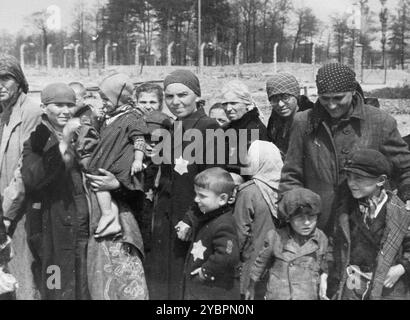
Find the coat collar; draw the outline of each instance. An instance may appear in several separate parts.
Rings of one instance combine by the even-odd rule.
[[[259,113],[257,108],[254,108],[243,115],[242,118],[239,119],[231,122],[230,125],[231,128],[242,129],[247,128],[249,123],[252,121],[259,120]]]
[[[228,212],[232,211],[232,207],[228,205],[222,207],[208,213],[204,214],[196,207],[196,214],[198,218],[198,222],[201,224],[206,223],[209,221],[214,219]]]
[[[320,245],[319,232],[316,227],[315,231],[307,238],[305,243],[301,245],[298,242],[294,237],[294,232],[289,225],[285,227],[287,236],[286,240],[283,245],[283,252],[289,252],[296,255],[291,259],[295,259],[299,257],[304,256],[317,251]]]
[[[315,132],[319,127],[321,123],[329,119],[329,115],[325,109],[318,100],[315,104],[312,110],[309,115],[308,119],[308,123],[307,134]],[[365,120],[366,116],[364,108],[364,100],[360,95],[356,94],[353,98],[352,102],[353,106],[353,112],[349,115],[347,119],[342,119],[345,120],[355,119],[360,120]]]
[[[181,121],[182,123],[183,128],[185,131],[190,129],[194,128],[199,121],[203,118],[206,118],[207,116],[203,108],[201,107],[199,107],[195,112],[191,114],[186,117],[181,119],[177,119],[177,121]]]

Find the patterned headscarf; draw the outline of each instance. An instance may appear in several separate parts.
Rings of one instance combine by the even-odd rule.
[[[9,75],[11,76],[16,80],[23,92],[27,94],[29,87],[26,79],[18,60],[13,56],[6,54],[0,54],[0,76]]]
[[[288,73],[278,73],[268,80],[266,84],[266,89],[269,100],[273,95],[284,94],[289,94],[296,97],[300,96],[300,87],[298,82],[296,78],[292,75]]]
[[[318,71],[316,79],[318,94],[334,93],[349,92],[356,91],[356,78],[355,72],[345,65],[338,63],[330,63],[321,67]]]

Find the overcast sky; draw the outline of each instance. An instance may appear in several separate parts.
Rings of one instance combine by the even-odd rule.
[[[59,6],[62,11],[62,23],[63,27],[67,27],[72,22],[72,11],[73,7],[79,0],[0,0],[0,30],[6,29],[10,32],[14,33],[24,27],[25,23],[25,17],[36,11],[44,9],[53,4]],[[355,1],[353,0],[294,0],[295,6],[307,6],[311,7],[320,19],[325,22],[328,22],[330,16],[336,13],[342,13],[346,11],[349,6]],[[379,0],[368,0],[373,11],[377,11],[380,7]],[[398,0],[387,0],[387,6],[393,8]],[[95,3],[99,0],[87,0],[87,4]],[[100,0],[101,4],[106,0]]]

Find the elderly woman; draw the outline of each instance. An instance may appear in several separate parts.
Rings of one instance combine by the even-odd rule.
[[[25,226],[26,220],[24,205],[16,208],[11,205],[15,201],[20,202],[24,195],[24,190],[18,165],[23,149],[23,144],[40,121],[42,112],[39,106],[27,96],[28,90],[28,84],[18,61],[13,56],[0,55],[0,106],[1,110],[0,129],[0,191],[2,202],[4,221],[12,234],[13,248],[15,255],[9,266],[10,272],[15,275],[19,283],[19,287],[16,292],[16,298],[26,300],[39,298],[33,276],[32,267],[34,260],[29,248]]]
[[[268,122],[268,138],[279,148],[283,159],[286,154],[288,147],[291,127],[296,113],[313,107],[313,103],[306,97],[300,95],[300,86],[296,78],[292,75],[288,73],[278,73],[267,81],[266,88],[268,99],[272,108],[272,112]]]
[[[243,165],[245,165],[246,154],[252,142],[256,140],[268,141],[268,136],[266,127],[259,117],[259,112],[247,86],[239,80],[234,80],[229,82],[223,87],[221,95],[221,101],[230,122],[225,128],[228,133],[229,129],[233,135],[235,133],[237,140],[235,145],[230,139],[227,145],[227,155],[229,159],[227,163],[227,170],[239,174]],[[246,130],[245,135],[240,133],[242,130]],[[244,147],[246,144],[246,150]]]
[[[189,244],[178,239],[175,230],[175,226],[183,218],[185,213],[194,202],[195,195],[193,182],[195,175],[208,167],[205,161],[206,148],[214,146],[200,145],[203,152],[201,159],[190,159],[191,152],[185,152],[195,138],[191,134],[190,139],[172,141],[171,154],[163,155],[170,158],[169,164],[161,164],[161,176],[158,193],[158,202],[154,212],[154,222],[152,238],[152,246],[147,265],[148,283],[150,290],[150,298],[155,299],[181,299],[184,263]],[[173,136],[177,138],[182,133],[198,133],[205,137],[206,129],[215,129],[219,127],[218,123],[206,115],[204,110],[199,104],[201,93],[199,80],[192,72],[184,70],[176,70],[167,76],[164,81],[165,101],[168,108],[177,119],[174,125],[175,131]]]
[[[322,202],[321,216],[318,221],[318,227],[329,235],[333,229],[336,207],[340,207],[337,199],[346,189],[346,176],[342,170],[351,152],[363,148],[371,148],[379,151],[391,161],[398,178],[398,196],[410,206],[410,151],[398,132],[397,124],[394,118],[382,110],[365,104],[361,95],[357,94],[355,74],[349,67],[338,63],[331,63],[325,65],[318,70],[316,82],[319,98],[313,109],[296,114],[290,137],[289,146],[281,176],[280,191],[282,192],[301,187],[310,189],[321,196]]]

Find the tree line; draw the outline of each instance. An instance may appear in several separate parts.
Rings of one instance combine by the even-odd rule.
[[[243,62],[272,62],[274,44],[278,43],[277,61],[302,62],[312,62],[312,43],[315,43],[315,54],[317,63],[333,59],[347,63],[352,63],[354,47],[359,43],[363,45],[364,65],[383,66],[385,61],[389,66],[404,65],[409,52],[407,42],[410,30],[410,0],[401,0],[394,6],[387,0],[379,0],[384,9],[377,12],[371,8],[367,0],[359,0],[362,21],[360,30],[352,28],[349,14],[339,13],[332,16],[328,25],[318,19],[312,9],[307,6],[297,7],[292,0],[201,0],[202,41],[206,43],[205,52],[205,64],[228,64],[234,62],[237,44],[242,42],[243,54]],[[197,34],[198,30],[198,0],[107,0],[103,2],[99,0],[91,6],[84,0],[77,0],[73,10],[73,22],[70,29],[56,32],[48,29],[46,23],[46,12],[42,10],[33,13],[26,19],[33,28],[31,33],[19,32],[16,36],[3,31],[0,36],[0,51],[7,51],[18,56],[21,43],[33,44],[26,47],[26,57],[28,64],[45,64],[47,44],[53,44],[53,64],[73,66],[73,55],[66,55],[64,62],[63,51],[72,49],[72,44],[80,44],[80,63],[82,67],[87,66],[90,51],[95,51],[97,62],[102,63],[104,59],[104,47],[108,43],[117,45],[110,52],[109,59],[111,64],[134,64],[136,44],[140,44],[139,50],[140,64],[165,64],[167,57],[167,46],[174,41],[172,64],[178,65],[197,64],[198,56]]]

